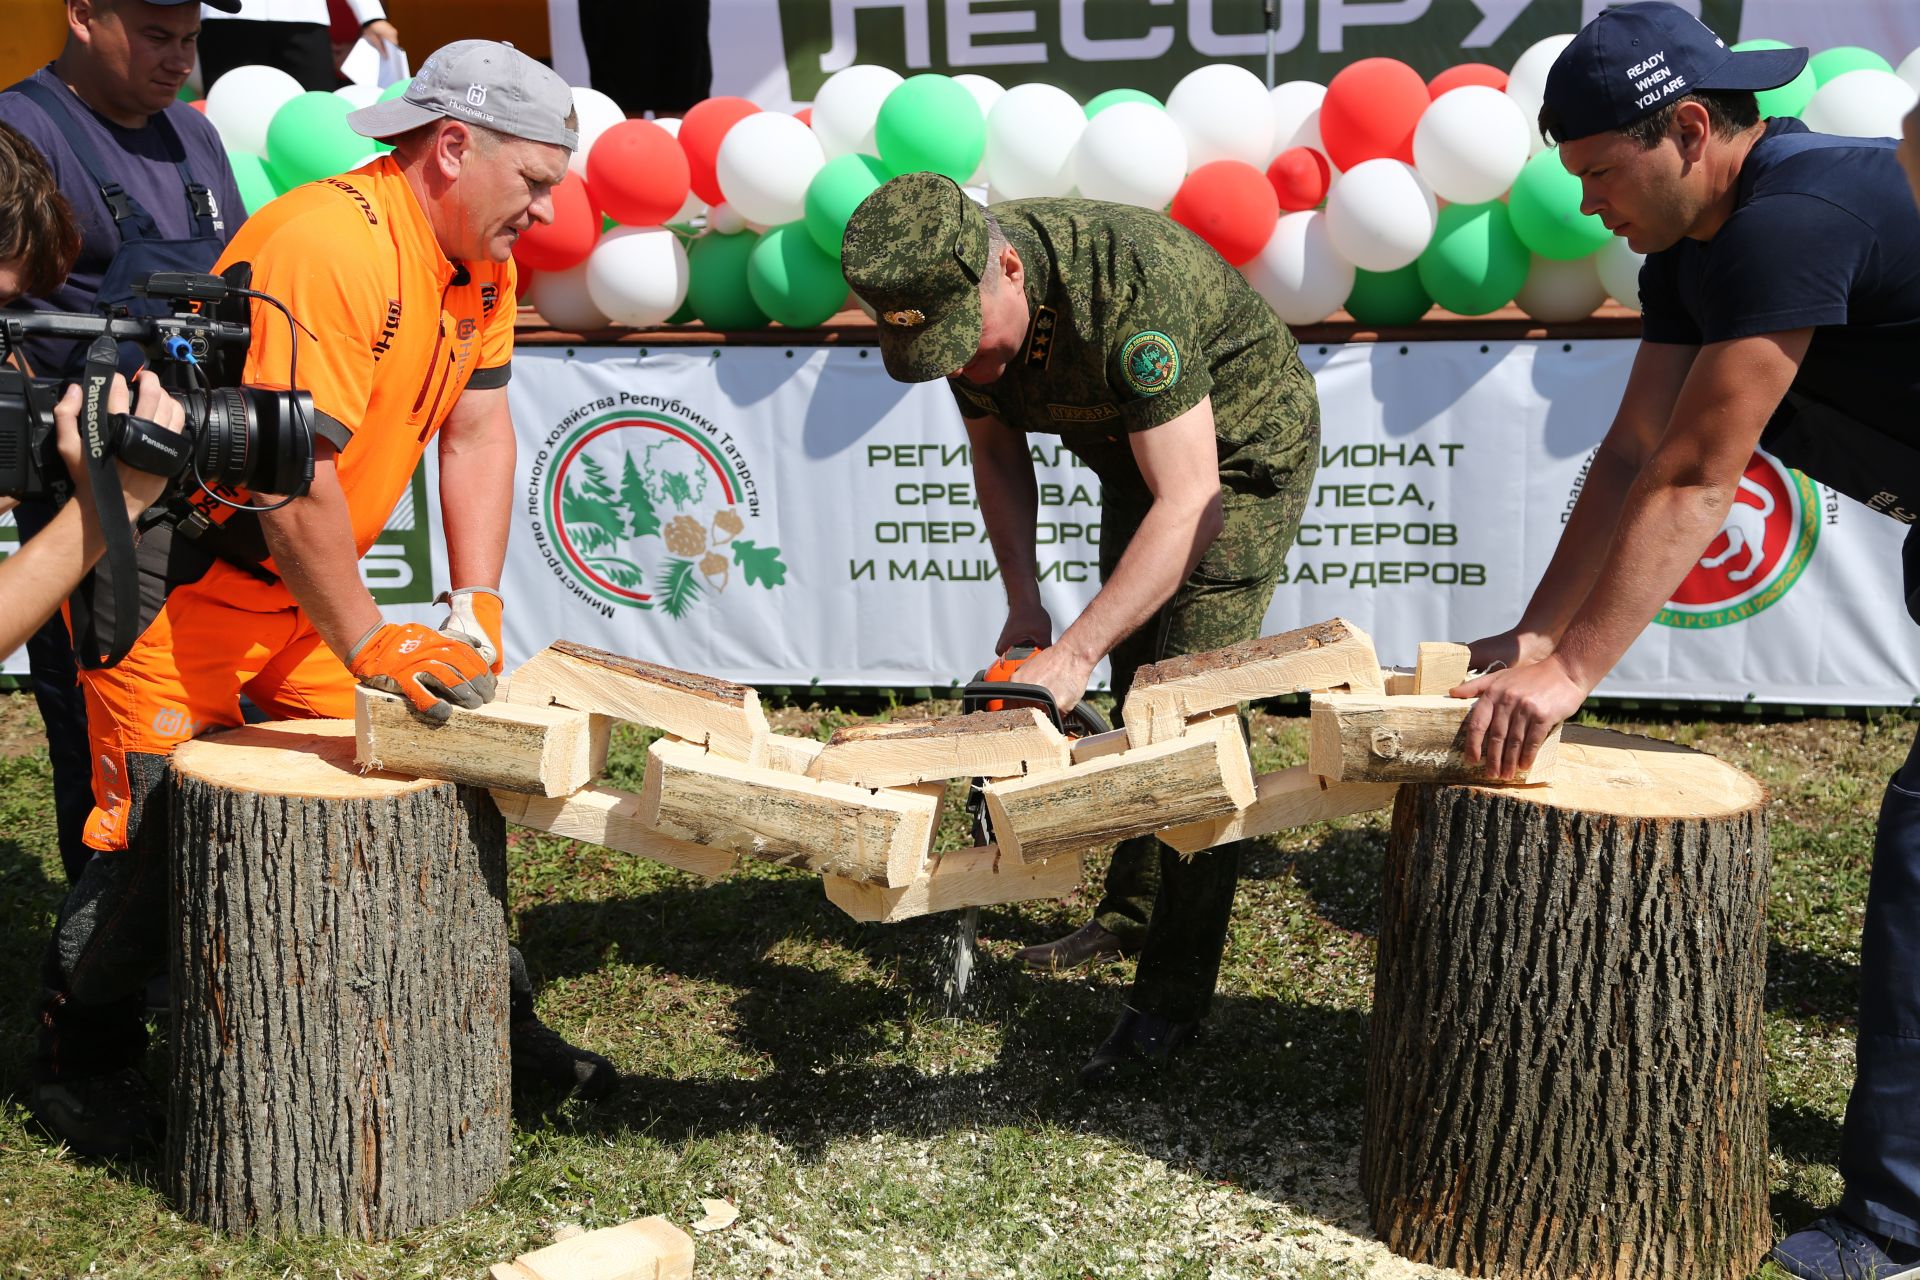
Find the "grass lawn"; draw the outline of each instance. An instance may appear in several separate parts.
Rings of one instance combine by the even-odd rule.
[[[1114,1018],[1131,965],[1053,977],[1016,970],[1010,952],[1081,923],[1096,895],[1101,858],[1074,899],[983,911],[983,961],[967,1016],[948,1017],[941,989],[949,919],[855,925],[825,901],[817,877],[752,864],[716,885],[601,849],[519,831],[513,838],[510,890],[514,929],[539,985],[542,1016],[576,1041],[609,1054],[630,1078],[615,1098],[593,1106],[517,1097],[512,1170],[491,1198],[442,1226],[387,1244],[229,1240],[180,1221],[159,1192],[157,1162],[86,1165],[45,1140],[23,1112],[40,954],[62,891],[46,760],[28,698],[0,698],[0,1276],[475,1277],[572,1223],[591,1228],[653,1213],[692,1223],[704,1197],[733,1201],[739,1221],[698,1241],[696,1276],[882,1278],[1297,1277],[1301,1280],[1445,1275],[1395,1259],[1369,1237],[1354,1179],[1386,820],[1379,814],[1270,837],[1246,865],[1210,1033],[1161,1085],[1137,1094],[1082,1095],[1073,1075]],[[1756,774],[1770,790],[1774,858],[1767,1022],[1775,1225],[1790,1230],[1839,1193],[1833,1162],[1850,1078],[1858,937],[1878,796],[1913,736],[1906,720],[1647,723],[1606,722],[1712,751]],[[1271,770],[1305,758],[1304,718],[1260,715],[1254,725],[1256,767]],[[638,788],[644,738],[628,729],[616,741],[612,781]],[[775,714],[784,732],[827,734],[845,713],[787,708]],[[942,846],[963,843],[951,805]]]

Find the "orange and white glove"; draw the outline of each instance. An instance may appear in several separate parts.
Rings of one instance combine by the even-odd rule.
[[[466,587],[442,593],[433,603],[448,605],[451,614],[439,627],[439,633],[469,643],[490,666],[492,672],[499,675],[503,670],[503,599],[497,590],[485,587]]]
[[[433,722],[449,720],[453,706],[476,710],[492,699],[495,689],[495,677],[472,645],[417,623],[379,623],[348,652],[347,667],[360,684],[404,697],[414,715]]]

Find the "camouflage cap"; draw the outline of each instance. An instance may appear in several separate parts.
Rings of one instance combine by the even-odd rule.
[[[879,343],[887,373],[901,382],[923,382],[950,375],[975,357],[983,333],[979,285],[988,262],[988,232],[981,208],[950,179],[929,171],[896,176],[871,193],[854,212],[842,239],[842,268],[851,289],[876,312]]]

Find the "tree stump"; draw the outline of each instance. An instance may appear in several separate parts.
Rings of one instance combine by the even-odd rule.
[[[490,1192],[508,1164],[510,1119],[504,821],[484,790],[358,770],[350,721],[301,721],[249,727],[182,744],[172,760],[174,1067],[167,1167],[176,1206],[188,1219],[226,1231],[268,1234],[325,1233],[380,1240],[443,1220]]]
[[[1762,786],[1742,772],[1702,753],[1640,737],[1568,726],[1555,783],[1528,788],[1424,784],[1402,786],[1392,818],[1371,1030],[1361,1174],[1374,1229],[1395,1253],[1480,1276],[1686,1280],[1750,1275],[1771,1241],[1766,1188],[1767,1133],[1762,1028],[1768,852]]]

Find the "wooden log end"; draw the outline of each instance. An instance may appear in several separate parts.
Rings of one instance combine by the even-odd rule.
[[[611,724],[605,717],[559,707],[493,703],[476,709],[454,708],[446,721],[434,724],[415,717],[401,697],[362,686],[355,690],[356,759],[363,767],[491,788],[548,796],[565,795],[587,784],[604,766]]]
[[[694,1246],[691,1236],[664,1218],[652,1216],[577,1235],[516,1258],[502,1280],[688,1280],[693,1274]]]

